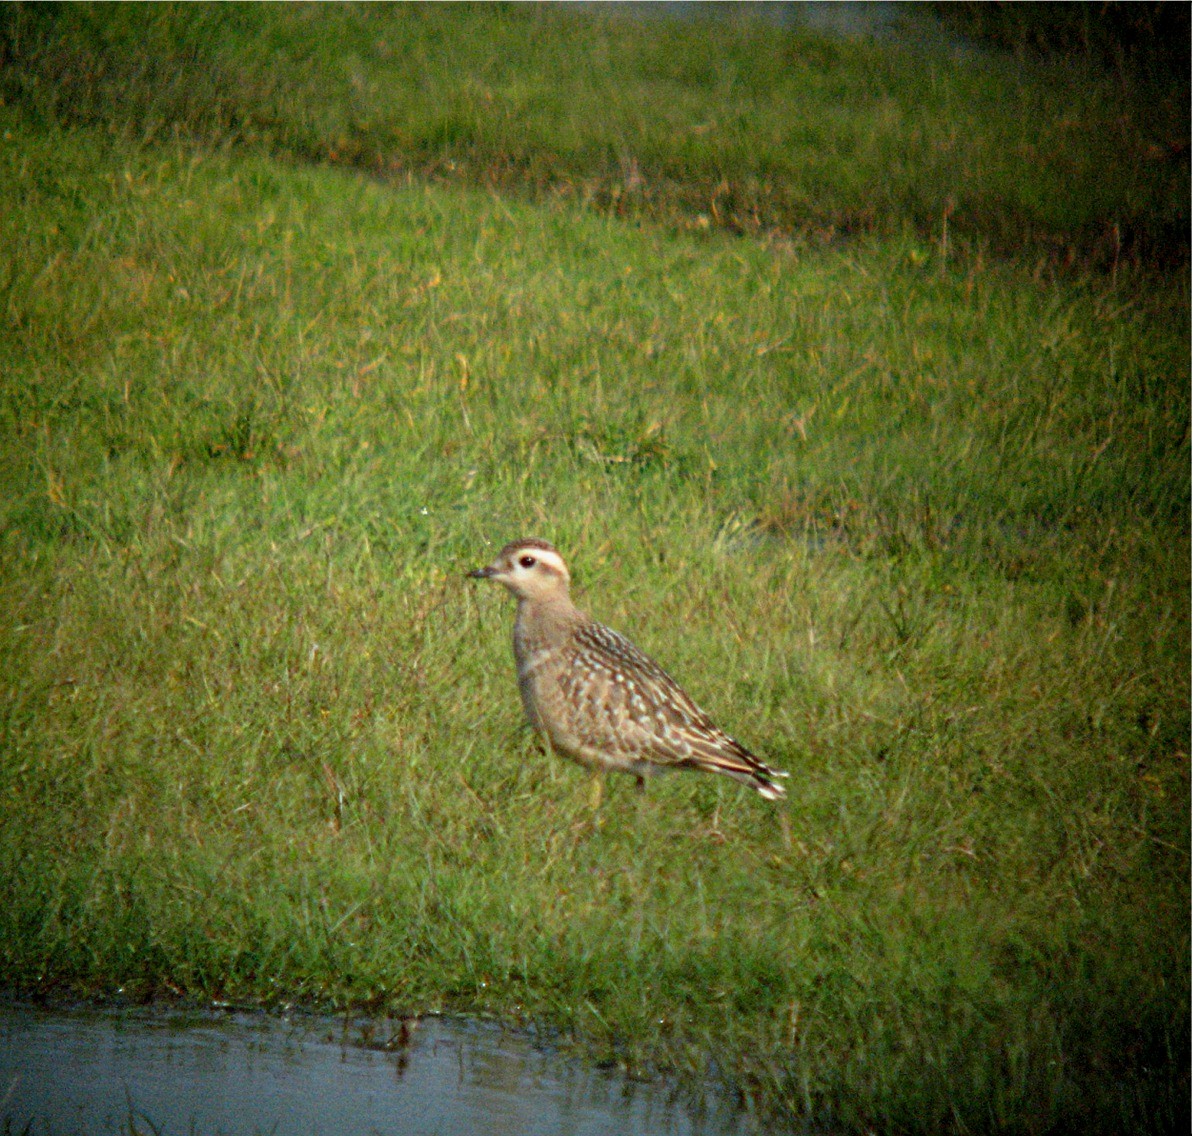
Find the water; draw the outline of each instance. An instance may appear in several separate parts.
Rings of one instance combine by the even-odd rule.
[[[844,39],[874,39],[964,56],[975,53],[974,45],[951,33],[922,5],[891,0],[747,0],[730,4],[709,2],[705,0],[595,0],[591,3],[580,0],[584,6],[606,15],[613,14],[646,22],[654,19],[705,20],[731,20],[797,29]]]
[[[894,29],[900,20],[902,5],[886,0],[758,0],[727,4],[696,0],[598,0],[587,7],[608,14],[615,14],[646,20],[657,18],[751,21],[779,26],[800,27],[849,37],[882,36]]]
[[[394,1020],[378,1026],[314,1016],[279,1017],[250,1013],[119,1010],[52,1010],[0,1004],[0,1132],[35,1136],[114,1133],[341,1136],[370,1133],[585,1136],[752,1136],[758,1129],[727,1095],[708,1089],[700,1102],[680,1095],[673,1085],[634,1082],[621,1075],[587,1067],[541,1045],[530,1036],[485,1023],[429,1017],[412,1026]]]

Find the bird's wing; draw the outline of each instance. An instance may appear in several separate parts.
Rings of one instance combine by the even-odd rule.
[[[621,634],[596,623],[587,623],[573,634],[573,664],[563,678],[565,693],[582,712],[578,717],[586,723],[587,743],[597,748],[608,748],[659,764],[689,764],[752,775],[768,768],[720,728],[657,663]]]

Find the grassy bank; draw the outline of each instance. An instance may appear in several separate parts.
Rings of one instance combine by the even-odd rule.
[[[93,127],[59,128],[24,105],[0,110],[0,296],[0,964],[9,987],[482,1012],[555,1023],[611,1061],[704,1074],[710,1057],[776,1121],[816,1116],[886,1131],[1170,1131],[1188,1108],[1189,311],[1183,278],[1044,278],[902,232],[821,250],[629,226],[617,217],[442,187],[384,185],[356,173]],[[789,801],[773,807],[727,781],[675,776],[639,795],[616,781],[594,815],[583,773],[537,754],[520,725],[504,601],[461,578],[507,538],[548,536],[568,554],[586,606],[652,651],[740,738],[792,774]]]
[[[13,4],[0,13],[2,94],[51,121],[98,124],[140,140],[184,135],[244,144],[283,156],[515,191],[539,200],[579,201],[621,215],[824,241],[846,234],[916,232],[1038,261],[1114,266],[1121,262],[1187,263],[1190,189],[1188,75],[1164,67],[1103,69],[1087,56],[1014,58],[993,52],[948,55],[896,42],[836,41],[743,19],[638,21],[560,6],[305,7],[297,5],[128,8]]]

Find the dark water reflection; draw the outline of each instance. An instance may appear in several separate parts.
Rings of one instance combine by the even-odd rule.
[[[21,1005],[1,1005],[0,1010],[0,1132],[61,1135],[66,1133],[249,1134],[352,1136],[357,1133],[476,1134],[744,1136],[760,1131],[727,1095],[708,1090],[698,1102],[665,1084],[632,1082],[619,1075],[589,1068],[498,1026],[443,1018],[424,1019],[412,1030],[395,1021],[374,1032],[330,1018],[168,1011],[45,1010]]]

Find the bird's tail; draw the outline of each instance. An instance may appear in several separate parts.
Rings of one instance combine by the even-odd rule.
[[[768,766],[735,740],[722,734],[717,745],[706,748],[695,746],[696,752],[689,760],[693,766],[712,772],[720,773],[751,786],[764,798],[770,800],[779,800],[786,797],[786,788],[779,782],[790,775],[786,772]]]
[[[764,766],[763,769],[754,773],[752,783],[757,792],[767,800],[779,800],[786,797],[786,788],[776,779],[788,777],[787,772],[779,771]]]

